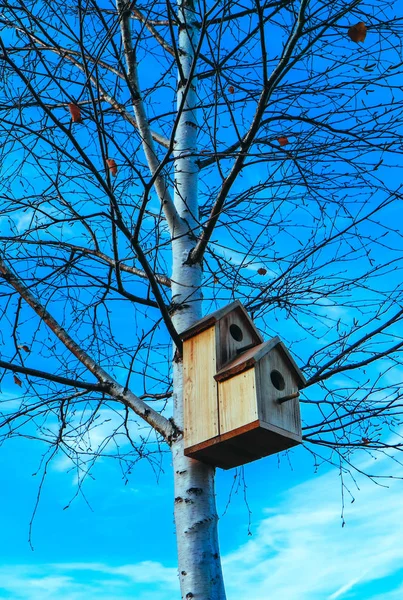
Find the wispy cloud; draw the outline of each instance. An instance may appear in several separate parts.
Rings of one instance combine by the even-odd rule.
[[[125,417],[114,410],[106,408],[98,411],[98,417],[88,430],[84,427],[81,435],[76,434],[80,430],[82,417],[78,414],[69,420],[69,428],[65,436],[70,448],[79,452],[85,448],[96,454],[115,448],[114,435],[119,435],[119,447],[121,451],[130,447],[131,443],[126,434],[125,423]],[[148,427],[131,419],[126,422],[130,432],[131,441],[140,447],[143,439],[149,437],[151,445],[155,437],[150,431]],[[72,484],[77,485],[77,464],[73,462],[70,457],[64,454],[60,454],[52,463],[53,470],[61,472],[65,472],[71,469],[74,473]],[[48,429],[57,434],[59,427],[59,423],[56,420],[48,425]],[[86,468],[83,464],[83,472],[86,472]],[[86,416],[89,418],[90,414]]]
[[[361,479],[354,493],[356,501],[347,505],[345,513],[346,527],[341,527],[340,478],[335,470],[315,477],[267,501],[266,515],[258,525],[255,536],[223,558],[223,564],[229,600],[265,600],[272,598],[287,600],[401,600],[403,593],[401,578],[403,559],[403,524],[402,481],[398,479],[380,479],[387,487],[382,487],[365,478]],[[107,564],[103,562],[86,562],[0,567],[0,599],[12,598],[16,600],[52,600],[57,597],[66,600],[171,600],[180,596],[176,568],[148,560],[132,564]],[[399,475],[399,465],[385,458],[375,461],[369,457],[362,460],[359,466],[379,475]],[[395,473],[390,471],[395,464]],[[350,478],[351,488],[355,483]]]
[[[367,478],[360,482],[360,489],[355,491],[356,502],[347,506],[346,513],[347,525],[342,529],[340,515],[341,510],[340,485],[336,474],[332,472],[313,479],[287,492],[285,496],[276,500],[275,510],[259,524],[256,537],[225,558],[224,563],[230,600],[243,600],[247,589],[247,597],[256,600],[266,600],[271,597],[287,600],[340,600],[344,598],[372,600],[380,598],[381,580],[398,572],[403,564],[403,504],[401,500],[403,482],[399,480],[386,480],[388,488],[377,486]],[[377,474],[390,473],[391,462],[380,460]],[[362,594],[360,586],[376,581],[372,595]],[[382,596],[383,600],[392,600],[396,597],[394,589]],[[397,579],[396,586],[401,584]]]
[[[146,561],[135,564],[130,564],[115,567],[101,563],[80,563],[46,564],[33,566],[21,565],[0,568],[0,598],[12,598],[16,600],[53,600],[58,597],[67,600],[128,600],[134,598],[138,600],[170,600],[178,594],[178,586],[175,568],[166,567],[157,562]]]

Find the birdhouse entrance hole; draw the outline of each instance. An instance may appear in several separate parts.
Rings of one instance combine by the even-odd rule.
[[[231,324],[229,329],[230,331],[230,333],[233,339],[239,342],[242,341],[243,337],[243,333],[241,329],[238,325],[234,324]]]
[[[239,466],[268,455],[289,449],[302,442],[298,392],[305,384],[305,379],[287,349],[278,337],[264,341],[243,306],[237,301],[203,318],[181,334],[183,341],[184,405],[184,452],[186,456],[226,469]]]
[[[273,385],[276,389],[280,391],[284,390],[285,386],[285,381],[281,373],[277,370],[272,370],[270,374],[271,381]]]

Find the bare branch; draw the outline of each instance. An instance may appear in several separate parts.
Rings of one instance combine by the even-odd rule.
[[[107,394],[121,402],[132,409],[135,413],[151,425],[166,439],[170,439],[174,433],[174,428],[171,422],[154,410],[129,390],[120,385],[95,362],[70,336],[57,322],[33,295],[30,291],[6,266],[3,260],[0,257],[0,271],[5,281],[11,285],[15,290],[30,306],[62,343],[100,382],[102,386],[108,388]]]

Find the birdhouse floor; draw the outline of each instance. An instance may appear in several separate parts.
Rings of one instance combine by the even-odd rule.
[[[269,455],[283,451],[301,443],[301,437],[282,430],[283,429],[267,424],[259,419],[249,424],[222,435],[217,436],[208,440],[185,449],[184,455],[224,469],[236,467]]]

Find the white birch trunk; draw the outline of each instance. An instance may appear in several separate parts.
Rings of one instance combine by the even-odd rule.
[[[177,104],[182,108],[175,137],[175,207],[182,220],[182,229],[173,235],[172,250],[173,255],[172,294],[173,303],[183,305],[173,316],[174,325],[180,333],[201,317],[201,292],[202,270],[200,265],[187,265],[188,255],[195,246],[195,238],[199,229],[196,151],[198,126],[196,111],[192,109],[196,104],[195,78],[189,88],[188,82],[198,38],[198,28],[192,26],[195,19],[192,0],[179,0],[178,9],[179,23],[187,24],[179,27],[179,50],[184,81],[179,80]],[[215,503],[214,481],[215,469],[202,463],[186,458],[183,452],[183,438],[173,442],[172,449],[175,489],[175,518],[178,553],[178,564],[182,599],[213,600],[226,600],[222,577],[217,528],[218,518]],[[183,430],[183,371],[181,362],[174,362],[174,421]]]

